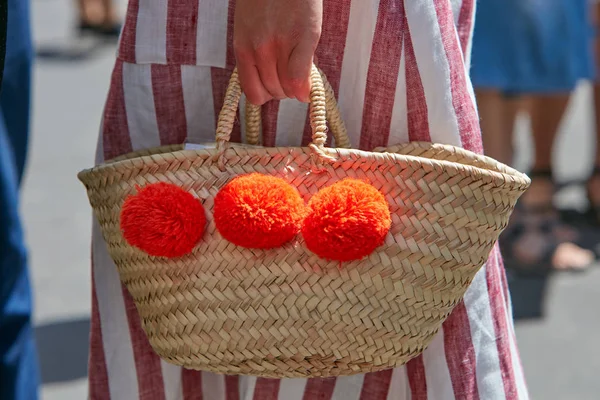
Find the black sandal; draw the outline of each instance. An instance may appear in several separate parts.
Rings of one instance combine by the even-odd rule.
[[[553,258],[560,245],[571,243],[576,246],[577,238],[567,236],[575,236],[575,231],[572,235],[565,232],[567,227],[561,220],[557,210],[550,204],[542,206],[527,206],[519,202],[508,226],[501,236],[499,242],[507,269],[513,270],[518,275],[545,275],[558,270],[553,264]],[[533,179],[552,179],[552,171],[534,171],[528,175]],[[564,270],[572,272],[585,270],[593,261],[593,257],[588,264],[582,267],[565,268]],[[531,257],[522,256],[532,250]]]
[[[82,21],[78,24],[78,31],[80,35],[91,34],[109,39],[117,39],[119,36],[122,28],[122,24],[118,23],[113,24],[108,26],[103,24],[94,24]]]
[[[584,217],[587,222],[595,227],[600,227],[600,204],[596,204],[592,199],[591,191],[589,182],[593,179],[600,179],[600,167],[596,166],[593,170],[592,173],[588,179],[588,182],[586,187],[586,191],[588,202],[588,207],[584,214]]]

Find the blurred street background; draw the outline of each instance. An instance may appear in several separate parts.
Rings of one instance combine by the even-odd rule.
[[[34,80],[33,128],[30,157],[23,194],[22,210],[25,221],[36,299],[35,318],[43,378],[43,400],[81,400],[86,398],[86,378],[90,301],[90,236],[92,216],[83,187],[75,177],[79,170],[92,166],[103,103],[106,96],[116,45],[97,42],[73,41],[73,3],[63,0],[34,0],[32,4],[34,33],[38,52]],[[518,342],[531,395],[534,400],[600,400],[600,313],[596,308],[600,303],[600,267],[580,274],[557,274],[549,278],[529,279],[510,278]],[[563,134],[556,160],[560,179],[577,179],[585,177],[591,164],[593,141],[593,116],[590,87],[582,84],[573,100],[561,129]],[[520,120],[518,132],[519,165],[526,165],[530,156],[531,143],[528,136],[528,120]],[[583,198],[583,191],[570,189],[560,194],[560,201],[576,207]]]

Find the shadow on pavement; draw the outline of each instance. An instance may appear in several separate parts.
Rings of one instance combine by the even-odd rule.
[[[87,377],[88,353],[88,344],[90,328],[90,323],[89,319],[80,319],[78,320],[63,321],[45,325],[41,325],[36,327],[35,331],[37,342],[43,384],[71,381]]]
[[[548,282],[551,275],[536,276],[526,277],[513,274],[507,270],[508,283],[513,307],[513,317],[516,322],[524,320],[541,319],[544,317],[544,306],[546,297]]]
[[[544,318],[544,308],[549,282],[553,274],[549,273],[545,275],[533,276],[527,276],[519,275],[510,270],[510,265],[507,265],[507,275],[513,308],[513,316],[516,322],[525,320],[540,319]],[[561,219],[568,225],[576,229],[580,237],[574,242],[582,247],[593,251],[596,255],[597,259],[600,259],[600,229],[591,220],[589,215],[575,208],[560,209]],[[575,185],[573,183],[569,183],[561,186]],[[585,273],[585,270],[580,272],[569,272],[572,273]]]
[[[53,43],[42,44],[38,45],[36,55],[39,60],[53,62],[79,62],[88,60],[94,57],[98,51],[108,44],[106,41],[98,40],[74,39],[68,42],[62,43],[51,42]]]

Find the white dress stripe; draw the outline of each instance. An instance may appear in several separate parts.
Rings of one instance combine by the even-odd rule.
[[[353,0],[351,4],[343,63],[341,73],[339,93],[339,103],[342,117],[345,122],[352,147],[359,147],[362,127],[363,112],[367,78],[372,46],[378,14],[379,0]]]
[[[405,1],[405,9],[416,59],[424,90],[428,109],[428,117],[431,141],[433,142],[461,146],[458,123],[452,100],[452,93],[449,66],[442,40],[433,0],[421,0],[419,1]],[[429,27],[429,29],[423,29],[423,25]]]
[[[178,366],[168,363],[161,359],[161,368],[164,384],[165,400],[180,400],[183,398],[182,383],[182,368]]]
[[[223,68],[226,66],[228,11],[229,1],[225,0],[200,0],[198,11],[196,50],[197,65],[208,66],[213,66]],[[165,4],[166,0],[162,0]]]
[[[470,76],[470,70],[472,54],[472,46],[473,42],[472,38],[474,29],[475,24],[474,24],[476,12],[477,4],[478,2],[475,0],[473,0],[473,5],[471,19],[472,23],[471,24],[469,37],[471,38],[468,42],[466,50],[465,59],[465,67],[467,72],[467,76]],[[472,92],[472,85],[469,78],[469,86]],[[477,106],[475,111],[478,111]]]
[[[400,367],[393,370],[392,378],[389,389],[387,400],[411,400],[411,394],[410,385],[408,379],[406,367]]]
[[[281,381],[278,396],[279,399],[294,400],[301,400],[303,399],[305,387],[306,387],[307,379],[283,379]]]
[[[136,367],[122,289],[117,270],[115,265],[110,257],[98,223],[95,217],[93,223],[93,270],[96,289],[105,357],[107,368],[110,395],[112,399],[139,399],[137,378],[135,373]]]
[[[358,374],[360,375],[346,376],[337,378],[335,388],[332,396],[332,400],[360,400],[360,397],[364,381],[364,374]],[[283,400],[283,398],[279,399]]]
[[[208,142],[210,143],[214,142],[216,129],[212,90],[211,69],[209,68],[183,65],[181,68],[183,93],[187,127],[187,138],[186,142],[199,144]]]
[[[475,350],[476,364],[476,373],[477,383],[480,399],[491,400],[504,398],[504,388],[496,342],[496,336],[487,288],[486,275],[486,267],[484,266],[475,277],[470,287],[465,294],[464,300],[469,320],[471,331],[471,338]]]
[[[253,400],[255,385],[256,387],[257,378],[252,376],[241,376],[239,380],[239,400]],[[206,373],[203,373],[203,379],[205,375],[206,377]]]
[[[450,374],[445,354],[444,337],[444,332],[442,327],[423,354],[423,360],[427,385],[427,395],[428,399],[443,400],[454,400],[455,398]]]
[[[140,0],[139,5],[136,28],[136,63],[166,63],[166,39],[168,8],[168,0]]]
[[[280,102],[277,123],[277,127],[276,146],[299,146],[301,145],[304,128],[308,109],[308,105],[293,99],[285,99]]]
[[[451,0],[451,5],[454,17],[455,25],[458,25],[459,18],[462,5],[462,0]]]
[[[157,121],[154,98],[152,87],[151,64],[137,64],[123,63],[124,98],[131,143],[134,151],[142,149],[160,146],[161,142]]]
[[[203,399],[211,399],[220,400],[225,399],[225,379],[224,375],[215,374],[206,372],[202,374],[202,385]]]
[[[390,128],[390,133],[388,141],[388,145],[392,145],[409,142],[407,110],[406,70],[405,66],[404,45],[401,57],[393,106],[391,123]]]

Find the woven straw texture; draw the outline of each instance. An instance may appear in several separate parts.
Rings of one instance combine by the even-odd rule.
[[[518,198],[529,187],[528,177],[493,160],[452,146],[414,143],[368,152],[341,148],[349,143],[331,91],[316,68],[313,72],[311,115],[314,142],[307,148],[272,148],[227,144],[241,92],[235,71],[232,77],[218,125],[216,149],[182,150],[182,145],[144,150],[79,173],[121,279],[134,298],[146,335],[155,351],[166,361],[192,369],[268,377],[309,377],[350,375],[400,366],[423,351],[454,307],[460,301],[506,225]],[[211,214],[216,193],[233,178],[252,171],[281,177],[298,189],[306,201],[319,190],[346,177],[365,179],[382,192],[390,206],[392,225],[384,245],[363,260],[341,264],[322,260],[306,248],[300,235],[292,242],[275,250],[254,250],[238,247],[224,240],[216,230]],[[136,194],[136,187],[158,182],[171,182],[200,198],[208,218],[205,236],[191,254],[175,259],[152,257],[126,243],[120,230],[120,209],[127,195]],[[258,108],[250,106],[247,131],[250,143],[259,142],[260,121]],[[326,110],[338,149],[326,149]]]

